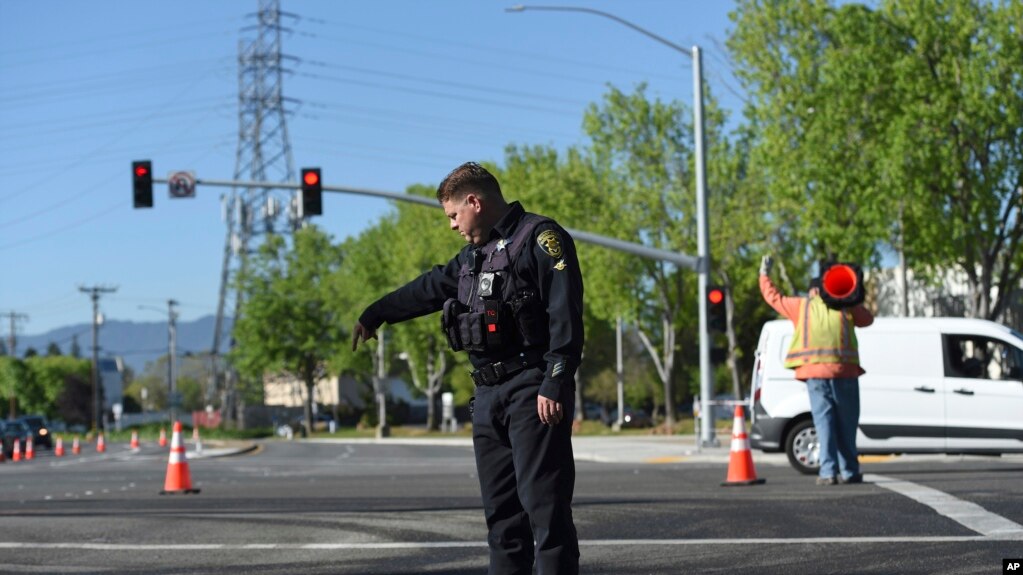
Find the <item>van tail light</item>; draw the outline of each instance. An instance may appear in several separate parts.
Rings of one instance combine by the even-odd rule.
[[[753,403],[754,405],[760,402],[763,372],[763,366],[758,353],[758,357],[756,359],[754,368],[753,383]]]

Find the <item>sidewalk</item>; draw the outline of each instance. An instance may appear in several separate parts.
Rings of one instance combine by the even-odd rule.
[[[730,456],[730,437],[718,437],[719,446],[697,448],[695,435],[663,436],[659,435],[588,436],[573,436],[573,447],[575,459],[580,461],[619,463],[655,464],[686,462],[707,462],[720,463],[727,466]],[[349,444],[412,445],[442,445],[472,447],[471,438],[459,437],[455,438],[357,438],[338,439],[322,438],[306,439],[300,441]],[[755,450],[753,457],[756,463],[788,465],[785,454],[765,454]]]

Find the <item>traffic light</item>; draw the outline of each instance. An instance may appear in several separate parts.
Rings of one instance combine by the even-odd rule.
[[[726,331],[726,295],[725,288],[718,286],[708,286],[706,294],[707,302],[708,331],[712,333],[722,333]]]
[[[149,208],[153,207],[153,182],[151,161],[146,160],[142,161],[133,161],[132,166],[133,190],[133,204],[134,208]]]
[[[302,211],[303,217],[318,215],[322,215],[322,189],[321,172],[319,168],[302,168],[301,173],[302,203]]]

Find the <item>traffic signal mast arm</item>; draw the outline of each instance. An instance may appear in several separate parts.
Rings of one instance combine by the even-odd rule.
[[[699,270],[699,258],[685,254],[658,249],[571,228],[564,228],[577,240],[651,259],[671,262],[691,270]],[[346,187],[322,185],[322,191],[368,196],[415,203],[435,208],[441,208],[436,199],[427,197],[394,192]],[[271,188],[297,190],[302,190],[302,183],[241,181],[229,180],[216,180],[197,178],[196,185],[221,187],[260,188]],[[169,180],[153,178],[154,183],[166,184]]]

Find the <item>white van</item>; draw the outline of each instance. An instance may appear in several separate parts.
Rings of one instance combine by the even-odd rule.
[[[1023,334],[991,321],[959,318],[877,318],[871,326],[857,329],[861,365],[867,373],[860,378],[861,413],[856,443],[860,453],[875,454],[907,453],[992,454],[1023,452]],[[764,324],[756,352],[752,386],[751,445],[766,452],[785,451],[791,464],[802,473],[816,473],[819,467],[819,452],[806,388],[783,363],[794,329],[789,320],[775,320]]]

